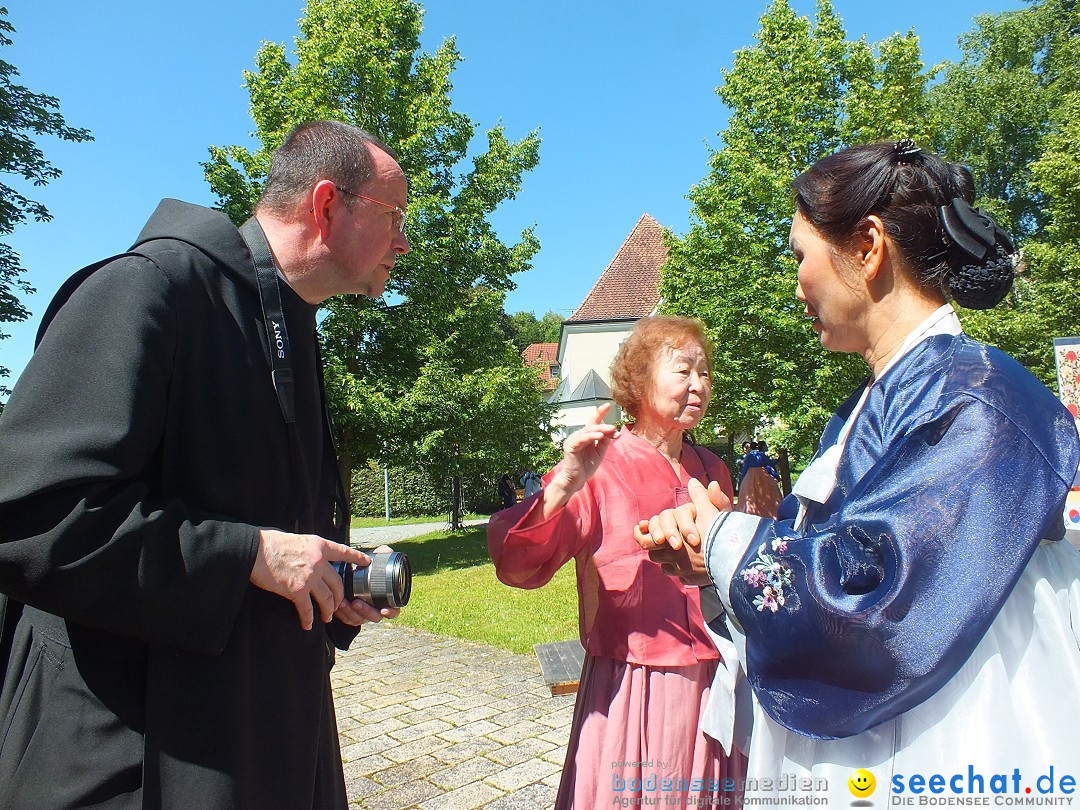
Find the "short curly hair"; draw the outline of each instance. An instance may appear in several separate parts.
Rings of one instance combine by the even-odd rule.
[[[610,368],[612,395],[625,413],[635,417],[640,413],[640,407],[649,397],[659,358],[664,348],[679,348],[691,343],[699,344],[704,351],[710,371],[712,364],[712,346],[705,332],[704,326],[699,320],[673,316],[650,316],[639,320],[630,334],[619,348]]]

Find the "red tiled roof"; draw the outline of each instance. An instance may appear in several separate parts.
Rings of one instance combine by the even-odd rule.
[[[557,362],[557,357],[558,343],[534,343],[525,347],[521,354],[527,364],[532,364],[538,361],[549,363]]]
[[[666,259],[666,249],[663,242],[663,227],[648,214],[644,213],[585,299],[567,321],[609,320],[646,317],[656,306],[660,298],[658,289],[661,267]]]
[[[526,364],[532,365],[536,364],[542,365],[541,378],[544,382],[545,390],[553,390],[558,382],[551,374],[551,365],[557,363],[558,343],[535,343],[527,346],[522,352],[522,356]]]

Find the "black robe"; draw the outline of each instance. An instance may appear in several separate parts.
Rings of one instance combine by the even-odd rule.
[[[281,283],[284,310],[295,357],[297,423],[303,458],[295,457],[270,377],[265,329],[250,254],[237,230],[222,213],[166,199],[147,223],[133,251],[93,273],[59,310],[0,417],[0,590],[10,597],[3,689],[0,693],[0,805],[6,808],[107,807],[255,808],[345,807],[346,800],[329,679],[329,634],[319,624],[304,632],[292,602],[249,584],[261,526],[293,530],[297,513],[305,514],[300,530],[332,537],[336,463],[321,404],[314,331],[316,310]],[[340,625],[328,628],[344,647],[354,633]]]

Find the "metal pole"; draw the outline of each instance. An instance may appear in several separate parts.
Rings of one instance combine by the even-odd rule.
[[[388,466],[384,466],[384,486],[385,512],[386,522],[389,523],[391,518],[390,507],[389,480],[389,473]]]
[[[454,475],[452,479],[452,509],[451,530],[459,530],[462,526],[461,479],[461,475]]]

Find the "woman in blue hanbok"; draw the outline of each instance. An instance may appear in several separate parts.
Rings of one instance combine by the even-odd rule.
[[[832,807],[870,796],[875,804],[961,803],[984,797],[990,805],[1070,797],[1080,781],[1080,554],[1063,540],[1063,503],[1077,473],[1080,445],[1072,418],[1052,393],[1012,358],[963,334],[951,303],[989,309],[1005,297],[1012,283],[1012,244],[992,219],[971,207],[971,174],[906,141],[850,148],[822,160],[794,181],[797,205],[789,242],[799,264],[797,296],[826,350],[861,353],[870,368],[870,379],[831,417],[814,458],[776,520],[733,512],[725,498],[695,486],[692,503],[639,524],[636,537],[666,569],[688,581],[715,585],[727,610],[731,644],[741,652],[741,669],[718,673],[730,681],[746,677],[754,693],[747,796],[827,796]],[[713,706],[706,725],[724,738],[745,733],[729,706]],[[875,777],[877,794],[854,788],[847,782],[861,768]]]

